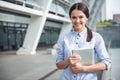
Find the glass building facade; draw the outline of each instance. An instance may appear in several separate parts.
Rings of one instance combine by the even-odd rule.
[[[0,50],[13,49],[17,49],[21,47],[24,43],[24,38],[26,37],[26,33],[31,23],[33,16],[39,16],[42,18],[44,15],[44,11],[45,11],[47,6],[49,6],[45,4],[47,3],[51,0],[1,0],[0,3],[4,3],[6,5],[1,5],[0,8]],[[70,24],[70,22],[68,12],[71,5],[76,2],[83,1],[90,9],[90,15],[91,15],[88,21],[88,25],[92,28],[91,29],[95,27],[93,26],[96,22],[96,19],[95,19],[97,15],[96,11],[100,9],[99,8],[103,2],[104,1],[98,0],[52,0],[52,2],[48,11],[48,15],[46,16],[47,18],[45,22],[44,27],[41,32],[40,37],[38,44],[38,48],[39,47],[53,46],[57,41],[60,35],[66,26],[66,25],[63,24]],[[99,6],[98,3],[101,3]],[[72,29],[67,29],[69,30],[73,29],[71,28]],[[40,23],[41,25],[41,22]]]

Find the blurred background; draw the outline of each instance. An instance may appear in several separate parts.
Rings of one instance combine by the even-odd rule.
[[[88,6],[90,15],[87,24],[92,30],[97,32],[101,34],[103,36],[105,43],[107,49],[109,54],[112,61],[112,66],[110,70],[102,72],[98,72],[98,80],[119,80],[120,76],[119,75],[120,66],[118,65],[120,53],[120,4],[119,6],[120,0],[0,0],[0,80],[59,80],[62,70],[58,70],[56,67],[55,61],[57,52],[57,41],[60,36],[72,30],[72,25],[70,21],[68,13],[71,6],[73,4],[77,2],[83,2]]]

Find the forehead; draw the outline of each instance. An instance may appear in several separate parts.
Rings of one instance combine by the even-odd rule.
[[[81,11],[76,9],[71,12],[71,16],[85,16],[85,14]]]

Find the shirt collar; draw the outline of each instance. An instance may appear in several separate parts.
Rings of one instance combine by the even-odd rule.
[[[79,35],[79,36],[83,35],[87,33],[87,28],[86,28],[81,32],[79,33],[73,30],[72,33],[75,35]]]

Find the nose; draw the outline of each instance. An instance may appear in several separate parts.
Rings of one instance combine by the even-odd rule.
[[[78,18],[77,17],[76,22],[80,22],[80,19]]]

